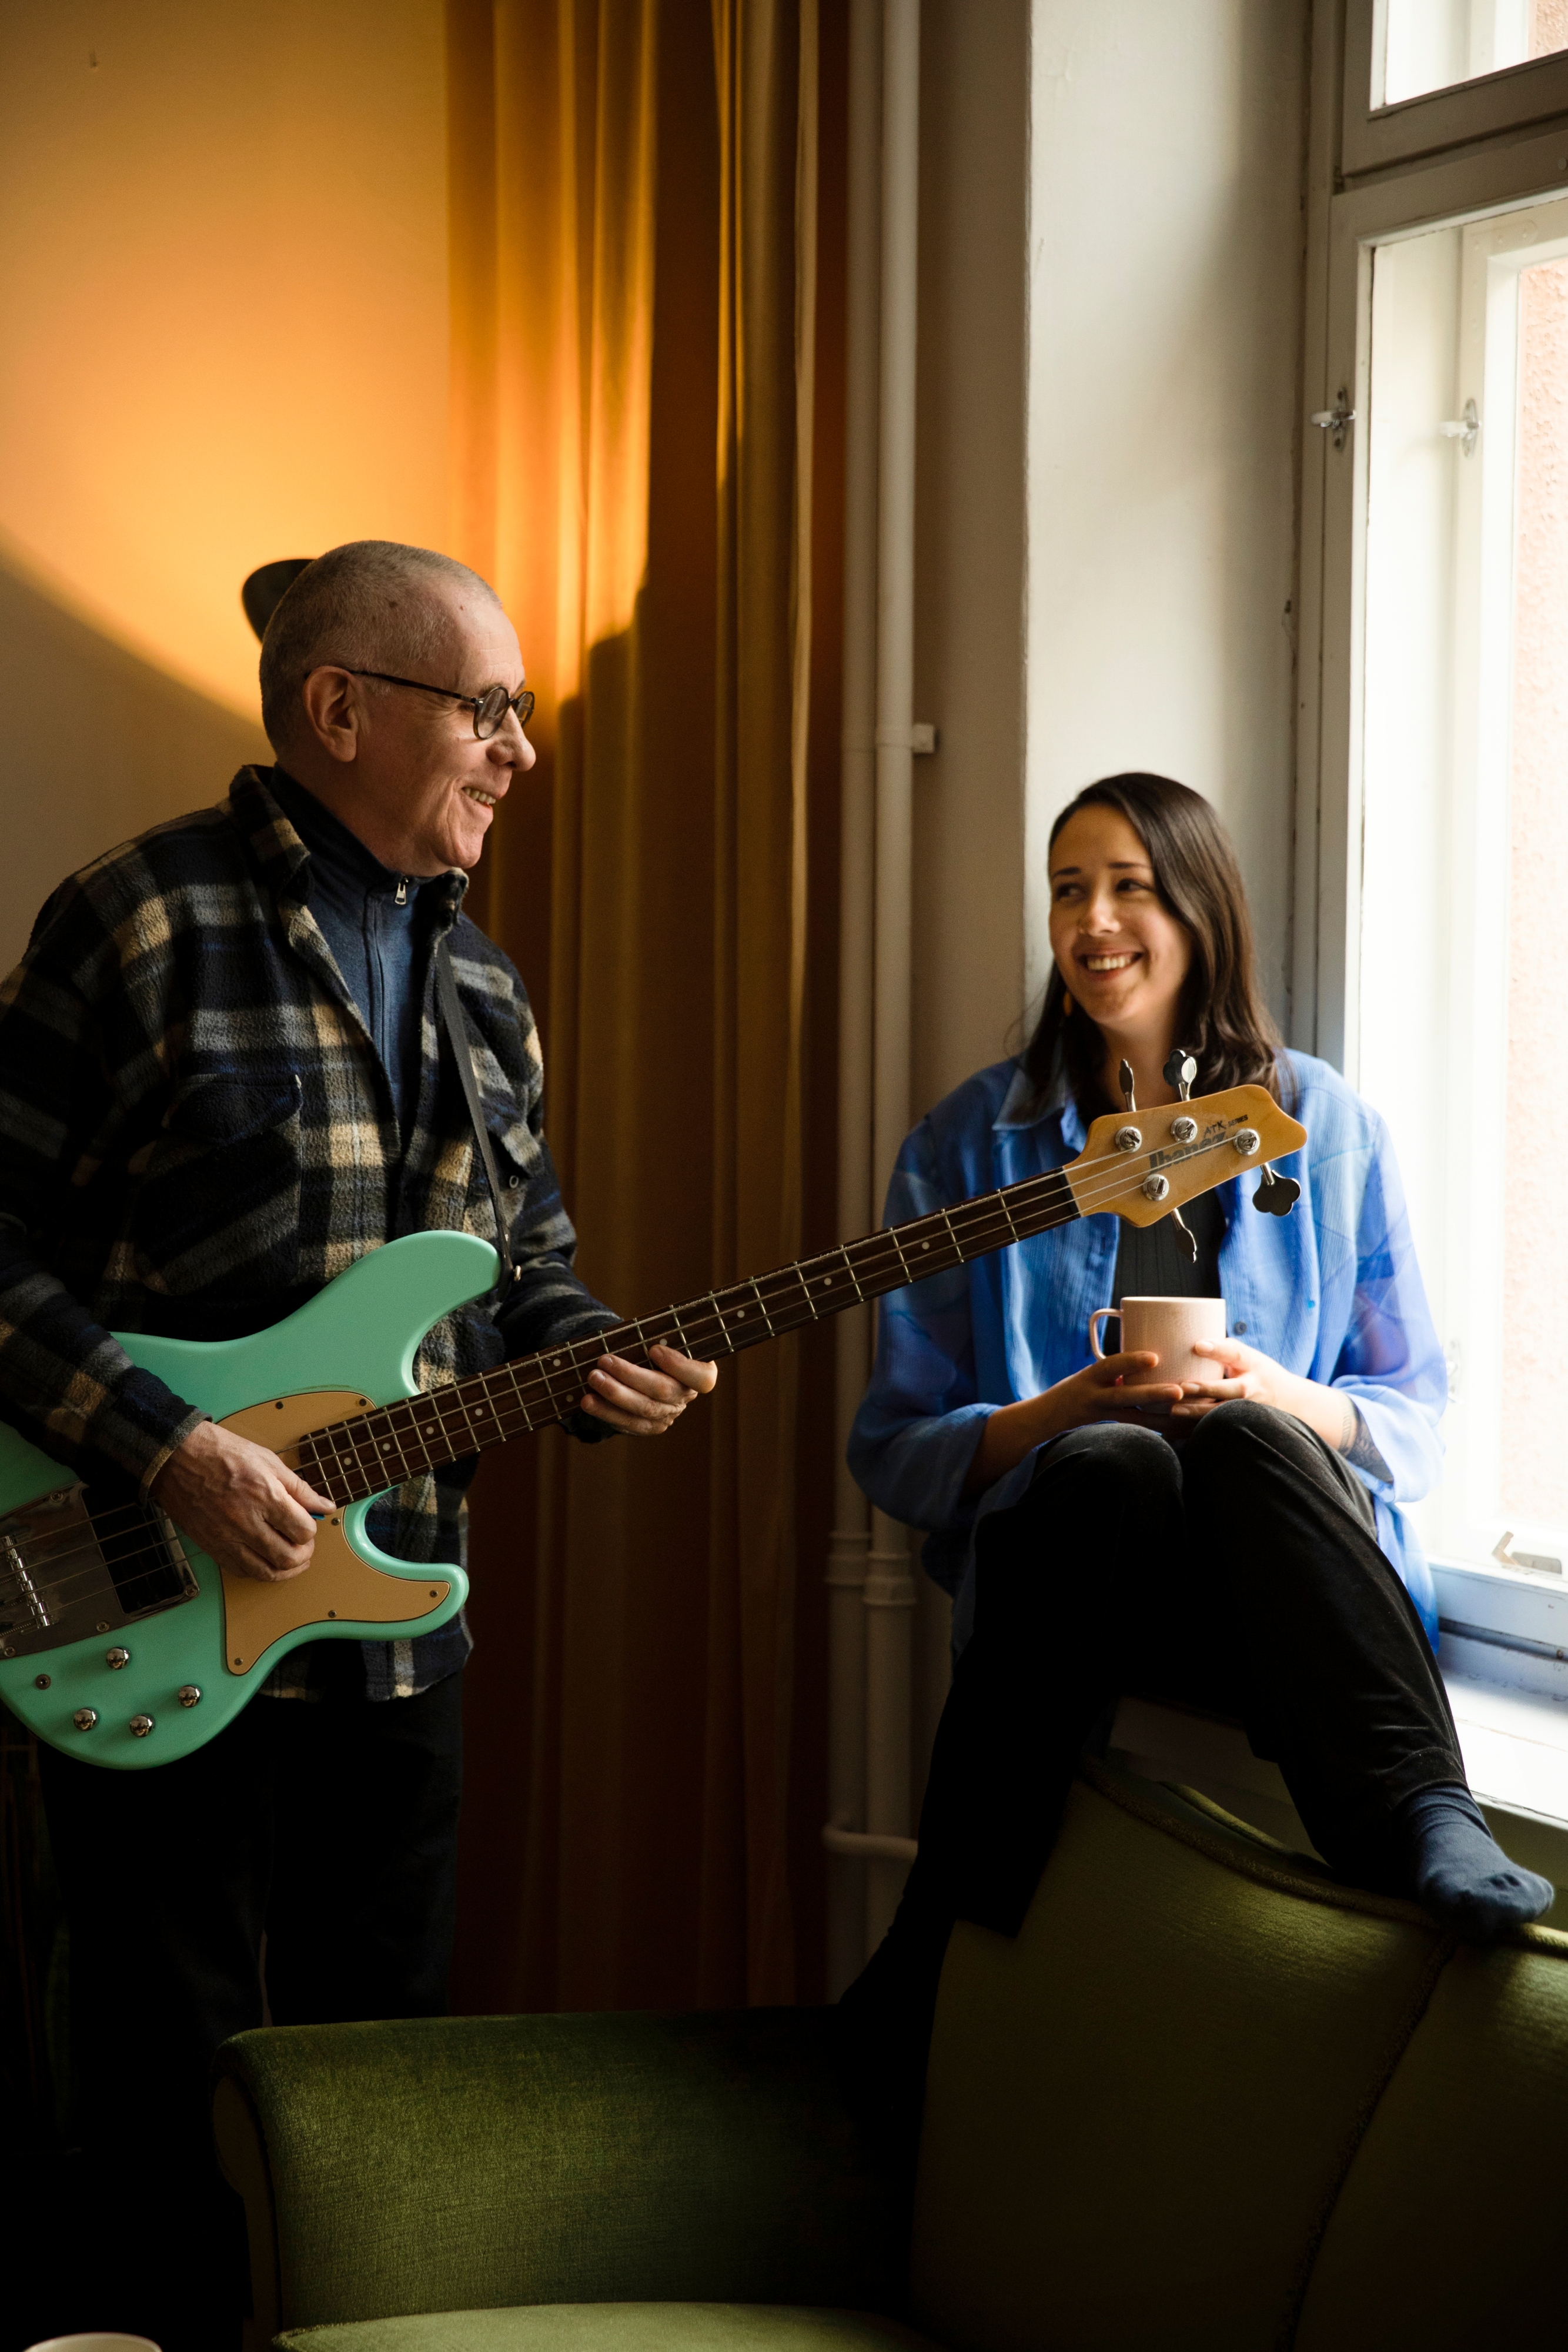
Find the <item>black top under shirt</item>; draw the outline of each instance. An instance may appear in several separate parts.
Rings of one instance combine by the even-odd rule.
[[[1221,1296],[1219,1255],[1226,1233],[1225,1214],[1217,1192],[1208,1192],[1186,1203],[1181,1213],[1198,1247],[1196,1262],[1189,1260],[1170,1213],[1145,1228],[1119,1219],[1119,1240],[1110,1304],[1119,1307],[1124,1294],[1134,1297],[1214,1297]]]

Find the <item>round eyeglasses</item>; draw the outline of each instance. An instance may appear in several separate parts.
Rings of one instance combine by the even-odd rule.
[[[503,724],[508,709],[516,715],[520,728],[526,727],[536,707],[535,693],[526,688],[512,696],[503,685],[495,684],[476,697],[349,664],[321,665],[343,668],[353,674],[435,695],[459,703],[472,710],[475,734],[481,741],[492,738]]]

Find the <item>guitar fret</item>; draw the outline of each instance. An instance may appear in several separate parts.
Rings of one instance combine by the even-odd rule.
[[[772,1323],[768,1314],[766,1305],[758,1281],[755,1277],[750,1280],[750,1286],[758,1303],[758,1309],[761,1314],[769,1337],[775,1336]]]
[[[800,1286],[807,1312],[812,1321],[820,1320],[810,1292],[803,1265],[799,1262],[789,1269]]]
[[[854,1290],[858,1303],[865,1304],[865,1296],[861,1287],[851,1254],[851,1244],[840,1244],[839,1254],[843,1259],[845,1272]]]

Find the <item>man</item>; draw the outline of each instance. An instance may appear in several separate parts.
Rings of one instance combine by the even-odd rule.
[[[213,1339],[273,1324],[370,1247],[433,1226],[497,1231],[455,1059],[472,1048],[519,1271],[507,1297],[438,1324],[418,1359],[423,1386],[613,1323],[571,1270],[575,1244],[541,1130],[539,1052],[526,994],[510,963],[460,912],[465,881],[514,776],[534,764],[518,642],[493,591],[465,567],[427,551],[370,541],[318,558],[287,591],[267,626],[261,659],[263,717],[278,764],[240,772],[226,801],[113,850],[56,891],[0,1001],[0,1412],[103,1495],[150,1498],[225,1569],[265,1580],[308,1574],[316,1518],[333,1505],[263,1448],[221,1428],[125,1357],[113,1328]],[[172,2352],[237,2344],[243,2275],[236,2203],[216,2179],[206,2122],[207,2068],[221,2039],[262,2019],[262,1970],[276,2022],[441,2012],[451,1947],[465,1624],[404,1643],[323,1642],[292,1652],[235,1724],[187,1759],[132,1775],[42,1752],[45,1801],[70,1934],[77,2092],[101,2192],[83,2242],[114,2246],[95,2308],[65,2318],[141,2328]],[[569,1426],[582,1438],[662,1433],[716,1373],[663,1348],[649,1367],[602,1358]],[[370,1532],[409,1561],[458,1560],[468,1465],[413,1481],[378,1506]],[[437,1007],[433,951],[447,938],[468,1036],[447,1036]]]

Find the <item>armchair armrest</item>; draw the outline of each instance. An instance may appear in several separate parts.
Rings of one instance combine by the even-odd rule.
[[[906,2187],[880,2165],[853,2123],[835,2079],[831,2011],[783,2010],[670,2016],[639,2014],[441,2019],[261,2030],[236,2036],[218,2053],[214,2124],[225,2174],[246,2200],[257,2332],[264,2343],[281,2327],[407,2314],[553,2302],[671,2300],[797,2303],[902,2310],[908,2276]]]

